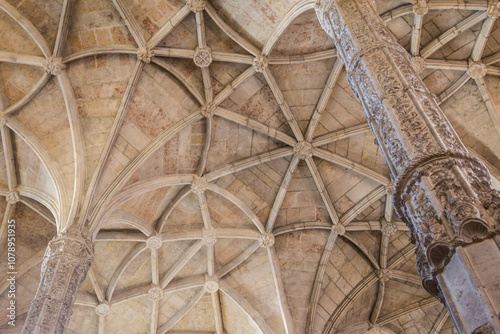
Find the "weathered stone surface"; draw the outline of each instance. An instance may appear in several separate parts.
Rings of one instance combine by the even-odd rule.
[[[24,333],[65,332],[69,322],[72,311],[71,310],[76,298],[76,293],[86,276],[94,257],[94,250],[89,238],[78,229],[70,229],[70,230],[54,238],[49,244],[42,263],[41,280],[35,297],[32,303],[22,331]]]

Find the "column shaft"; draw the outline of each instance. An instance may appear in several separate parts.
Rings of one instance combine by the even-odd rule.
[[[59,334],[66,333],[78,289],[83,282],[93,260],[93,246],[89,239],[80,230],[74,229],[54,238],[48,245],[42,266],[40,283],[22,330],[22,334]]]
[[[318,0],[316,11],[323,28],[333,39],[346,69],[350,86],[362,104],[367,118],[385,158],[395,182],[393,201],[396,212],[409,228],[411,233],[411,241],[417,244],[417,269],[427,291],[446,302],[455,319],[463,319],[464,313],[472,310],[457,305],[451,294],[469,293],[481,295],[481,311],[475,313],[483,324],[491,326],[500,334],[498,303],[489,301],[481,281],[473,278],[472,267],[465,264],[463,255],[471,245],[493,242],[491,238],[500,233],[500,195],[492,188],[488,170],[478,159],[469,154],[440,108],[434,95],[430,93],[411,64],[411,56],[393,38],[376,12],[373,2],[369,0]],[[462,262],[462,272],[467,272],[472,283],[463,288],[451,285],[450,276],[445,273],[451,260],[451,266],[458,268],[455,262]],[[471,333],[475,328],[461,327],[462,333]],[[500,259],[492,254],[496,267],[500,268]],[[496,247],[487,247],[491,252]],[[499,253],[498,244],[494,252]],[[499,273],[496,281],[500,283]],[[488,258],[488,252],[482,255]]]

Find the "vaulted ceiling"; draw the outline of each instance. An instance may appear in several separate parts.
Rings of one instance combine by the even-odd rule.
[[[363,110],[347,84],[346,74],[331,41],[317,22],[313,0],[210,0],[200,12],[201,1],[161,0],[0,0],[0,105],[1,115],[0,190],[1,236],[4,240],[6,220],[13,217],[18,225],[18,328],[2,324],[1,333],[18,333],[39,282],[41,260],[49,239],[72,224],[83,226],[95,239],[95,260],[77,298],[68,333],[366,333],[454,333],[453,326],[445,308],[421,287],[406,226],[393,214],[391,199],[392,184],[384,159],[365,120]],[[411,0],[376,0],[378,12],[398,42],[412,54],[427,60],[420,76],[437,98],[464,144],[488,165],[498,186],[500,159],[500,53],[500,23],[487,15],[487,0],[462,1],[430,0],[428,14],[415,16]],[[469,59],[485,63],[488,75],[478,78],[468,70]],[[1,280],[0,310],[4,320],[7,301],[5,279]],[[109,303],[110,314],[98,316],[96,306]],[[56,58],[63,58],[62,70],[56,77],[47,72],[59,70]]]

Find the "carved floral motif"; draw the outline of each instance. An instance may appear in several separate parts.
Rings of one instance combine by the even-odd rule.
[[[426,66],[425,59],[419,56],[415,56],[411,58],[411,63],[414,69],[417,74],[421,74],[426,68]]]
[[[212,246],[216,244],[217,238],[215,230],[211,229],[204,229],[203,232],[202,242],[207,246]]]
[[[201,108],[201,113],[204,117],[208,118],[212,118],[216,112],[217,106],[215,103],[211,102],[210,102]]]
[[[18,191],[8,191],[6,195],[6,199],[9,204],[15,204],[20,201],[20,196]]]
[[[105,303],[100,303],[102,304],[97,305],[95,309],[95,313],[99,316],[105,316],[109,314],[111,310],[111,308],[109,304]]]
[[[261,73],[266,71],[265,70],[267,69],[269,62],[269,60],[265,57],[261,55],[259,55],[254,58],[253,63],[252,63],[256,71]]]
[[[214,277],[208,277],[207,275],[204,285],[205,292],[210,293],[215,293],[219,290],[219,286],[218,279]]]
[[[48,57],[45,62],[44,65],[44,69],[46,73],[50,74],[55,76],[60,74],[62,70],[66,67],[63,63],[62,58],[58,57]]]
[[[164,292],[162,288],[160,286],[156,285],[152,285],[150,289],[148,291],[148,298],[153,301],[157,301],[163,298]]]
[[[345,226],[340,223],[339,223],[332,225],[332,231],[338,235],[342,236],[343,235],[345,234],[346,230],[345,231]]]
[[[387,281],[393,278],[393,273],[391,269],[386,268],[382,268],[377,271],[377,275],[381,281]]]
[[[152,236],[151,236],[146,240],[146,244],[148,248],[153,249],[159,249],[162,245],[162,240],[160,236],[154,235]]]
[[[479,79],[483,78],[486,74],[487,72],[487,68],[485,64],[481,62],[477,62],[470,59],[468,64],[468,68],[467,72],[471,77],[473,79]]]
[[[205,177],[202,177],[194,176],[193,183],[192,181],[191,187],[191,191],[196,194],[202,194],[206,191],[208,183]]]
[[[137,58],[142,61],[146,63],[150,63],[154,57],[155,55],[154,51],[147,47],[141,47],[143,48],[139,48],[137,52]]]
[[[187,4],[192,12],[196,13],[204,10],[206,6],[206,0],[188,0],[187,3]]]
[[[274,235],[270,233],[264,233],[259,237],[259,241],[260,247],[267,248],[265,247],[270,247],[274,245],[275,241]]]
[[[313,147],[311,143],[302,141],[297,143],[294,148],[294,153],[296,157],[302,160],[312,157],[313,153]]]
[[[423,15],[427,14],[428,10],[428,7],[427,0],[417,0],[417,1],[413,6],[413,11],[415,15],[423,16]]]

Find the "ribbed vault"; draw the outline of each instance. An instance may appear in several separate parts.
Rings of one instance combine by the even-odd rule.
[[[18,281],[23,291],[18,298],[18,318],[21,324],[36,290],[44,248],[51,237],[76,223],[89,231],[95,242],[96,258],[77,298],[68,333],[364,333],[378,329],[383,333],[452,333],[453,327],[445,308],[422,288],[414,266],[414,248],[408,241],[408,230],[393,213],[391,198],[393,182],[359,104],[348,86],[344,68],[329,38],[317,23],[312,0],[265,1],[202,0],[153,0],[33,1],[0,0],[0,151],[0,203],[3,241],[8,218],[19,223]],[[428,13],[419,9],[417,1],[376,1],[379,13],[397,40],[412,54],[423,78],[467,147],[490,167],[496,185],[500,175],[500,91],[500,23],[487,13],[488,0],[462,1],[428,0]],[[18,333],[21,328],[1,324],[1,333]],[[7,285],[1,285],[0,307],[5,310]]]

